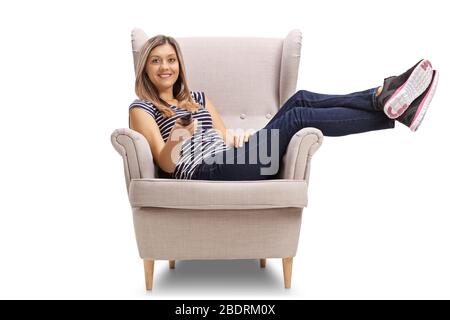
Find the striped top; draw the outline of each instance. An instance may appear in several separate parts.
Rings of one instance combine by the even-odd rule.
[[[198,112],[192,114],[193,119],[198,119],[198,126],[192,137],[183,142],[181,150],[180,158],[176,165],[175,170],[171,175],[172,178],[179,179],[190,179],[198,166],[206,157],[213,156],[224,150],[230,148],[225,143],[223,139],[215,129],[213,129],[211,115],[205,105],[205,97],[204,92],[197,92],[191,91],[191,95],[195,102],[199,104],[199,108]],[[169,118],[164,118],[162,114],[151,102],[137,99],[129,106],[129,109],[136,107],[142,108],[154,118],[159,128],[162,137],[165,143],[177,119],[187,114],[187,110],[174,106],[170,106],[176,114]]]

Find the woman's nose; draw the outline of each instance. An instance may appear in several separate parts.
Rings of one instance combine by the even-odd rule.
[[[168,68],[168,64],[166,63],[168,62],[162,61],[160,65],[160,69],[165,70],[169,69]]]

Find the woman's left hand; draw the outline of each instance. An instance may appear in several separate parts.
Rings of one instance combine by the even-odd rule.
[[[232,133],[232,136],[228,139],[227,140],[237,148],[242,147],[245,142],[248,142],[250,136],[254,134],[256,131],[252,129],[248,129],[244,131],[238,130],[237,131]]]

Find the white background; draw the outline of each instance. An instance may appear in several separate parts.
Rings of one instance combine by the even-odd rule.
[[[448,125],[450,117],[449,92],[449,17],[444,1],[225,1],[43,1],[1,1],[0,8],[1,57],[0,62],[1,197],[0,206],[0,298],[113,299],[253,298],[258,299],[450,299],[450,238]],[[290,290],[284,290],[280,259],[269,259],[265,270],[260,270],[257,261],[179,262],[176,270],[169,270],[166,260],[156,262],[153,292],[145,293],[142,263],[138,255],[123,173],[122,162],[109,140],[113,129],[127,126],[127,107],[134,98],[134,76],[130,46],[130,30],[138,26],[151,35],[162,33],[174,36],[235,36],[284,37],[291,29],[298,28],[304,33],[298,88],[325,93],[348,93],[380,85],[385,77],[401,73],[422,58],[428,58],[441,73],[440,84],[426,119],[417,133],[412,133],[399,123],[395,129],[337,138],[327,138],[313,159],[308,207],[305,211]]]

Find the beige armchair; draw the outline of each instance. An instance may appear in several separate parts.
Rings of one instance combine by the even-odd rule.
[[[296,254],[303,210],[306,206],[311,157],[321,144],[323,137],[321,131],[313,128],[303,128],[293,137],[284,156],[277,179],[256,181],[204,181],[165,179],[159,178],[148,143],[142,134],[127,128],[114,130],[111,137],[112,143],[123,159],[126,185],[132,210],[135,231],[139,253],[144,262],[146,289],[152,289],[154,260],[169,260],[169,267],[174,269],[176,260],[229,259],[260,259],[260,266],[265,268],[266,258],[282,258],[285,287],[290,289],[293,258]],[[188,81],[191,89],[204,91],[217,107],[227,128],[260,129],[267,123],[285,101],[295,92],[301,48],[301,32],[293,29],[285,39],[267,38],[178,38],[186,64]],[[140,47],[149,38],[141,29],[133,29],[132,34],[132,45],[135,64]]]

